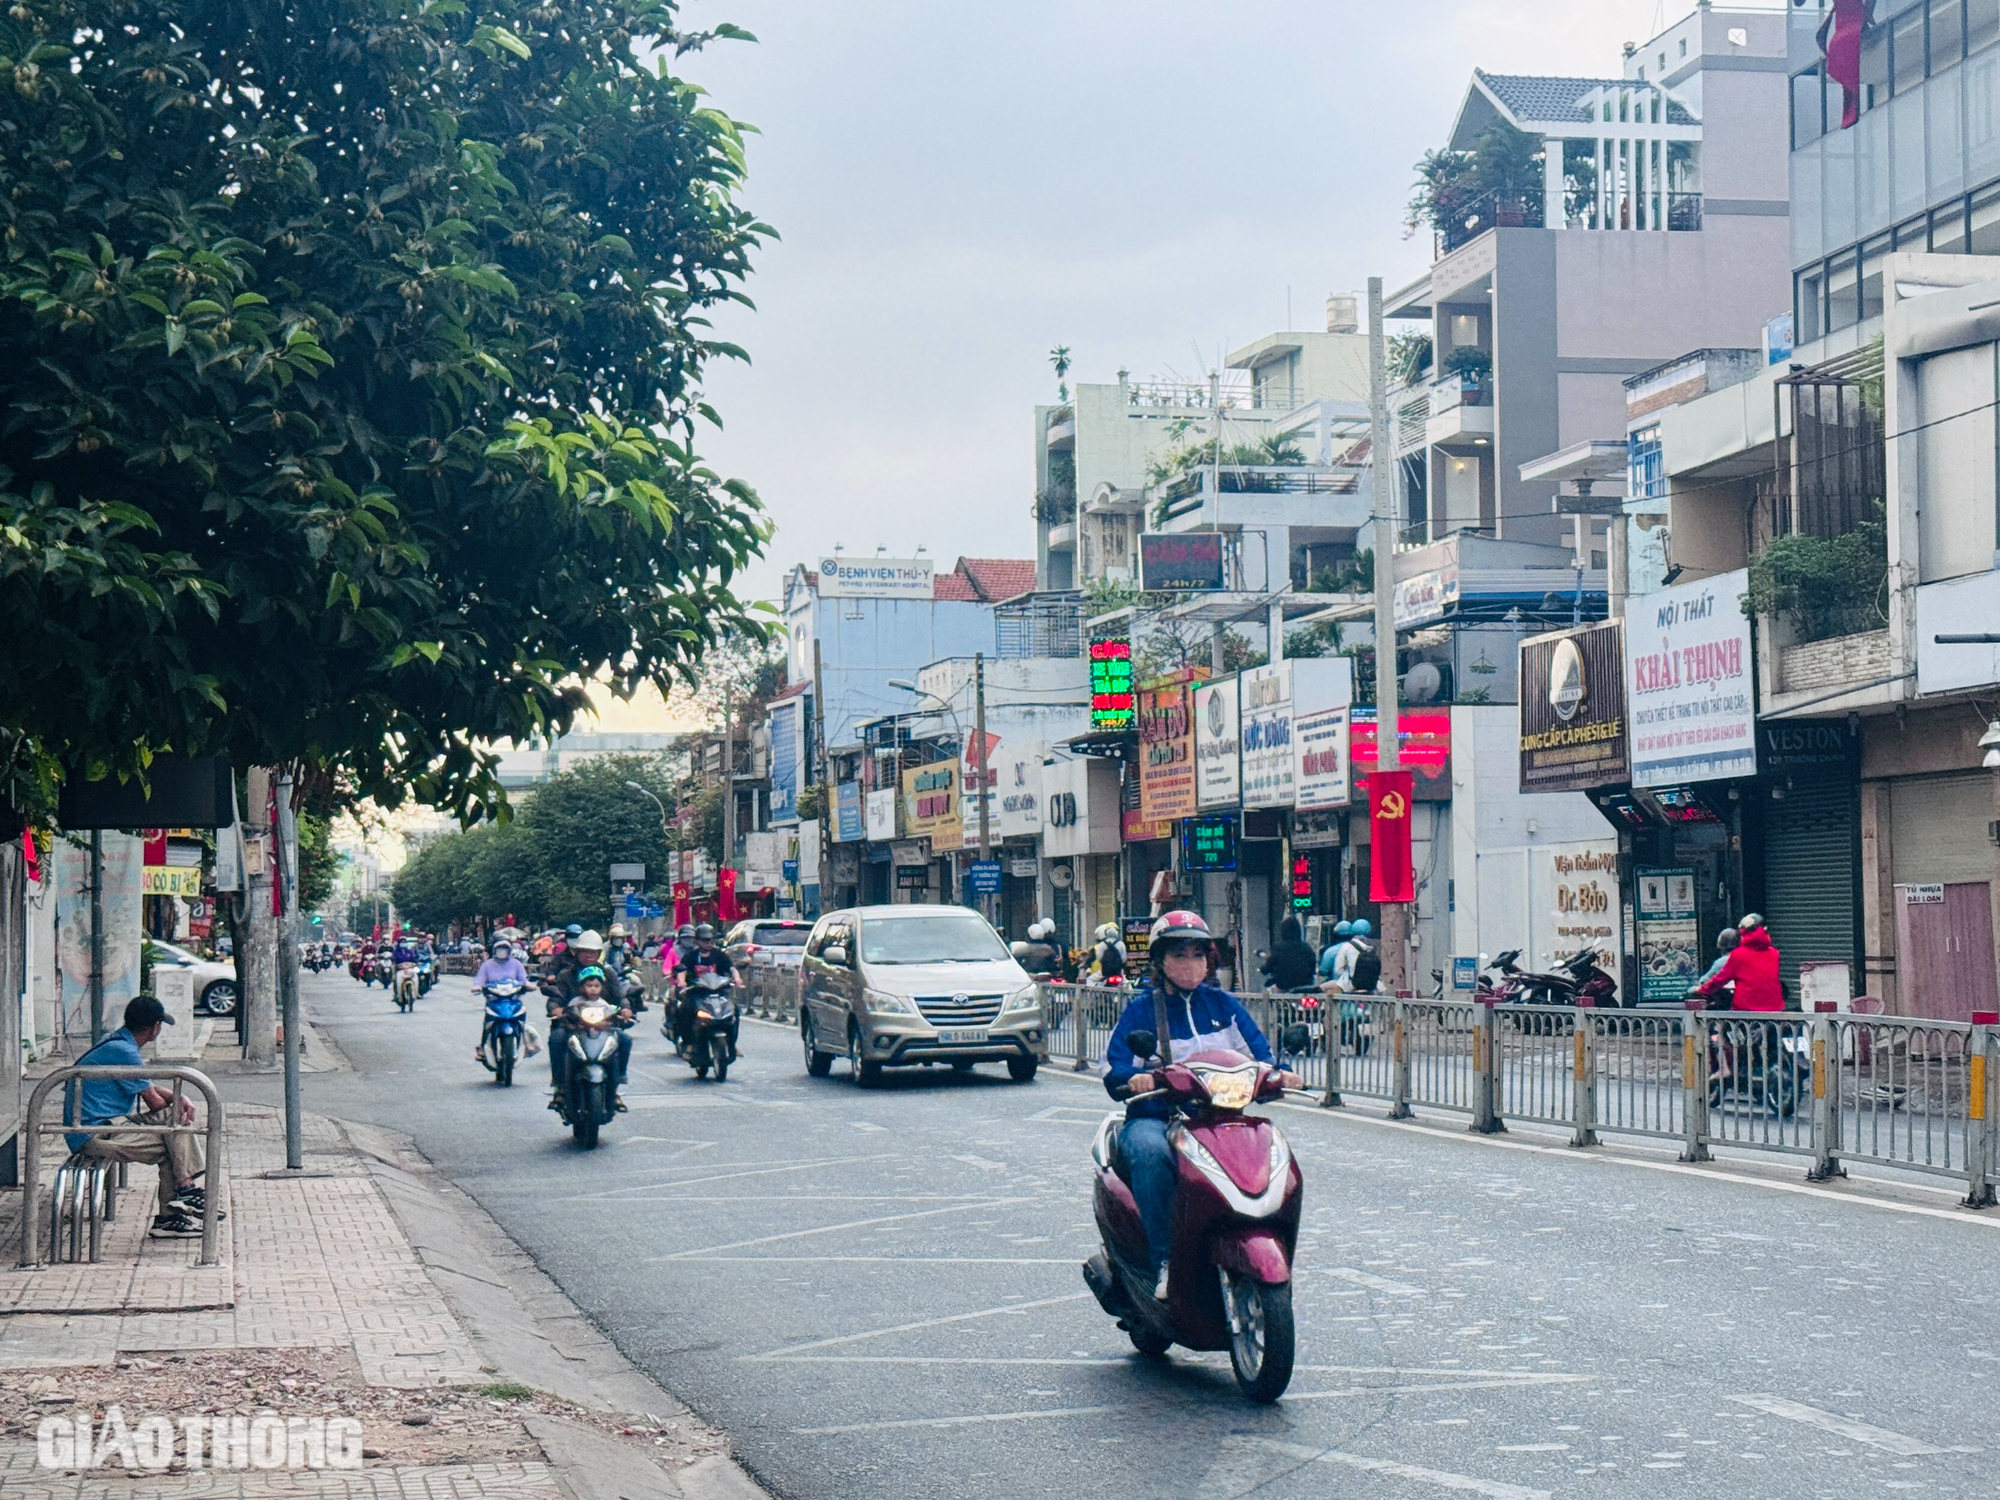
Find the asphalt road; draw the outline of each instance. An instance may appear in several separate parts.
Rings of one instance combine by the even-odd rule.
[[[1213,1497],[1653,1495],[1858,1496],[1885,1490],[1990,1495],[2000,1490],[2000,1315],[1993,1296],[2000,1217],[1958,1214],[1943,1195],[1902,1209],[1567,1151],[1420,1131],[1300,1106],[1277,1111],[1307,1177],[1296,1304],[1301,1350],[1291,1393],[1274,1409],[1245,1406],[1219,1354],[1144,1362],[1083,1290],[1077,1264],[1093,1249],[1087,1143],[1108,1102],[1096,1083],[1049,1075],[1017,1087],[996,1067],[962,1081],[932,1070],[863,1092],[845,1079],[808,1080],[790,1032],[746,1023],[743,1060],[726,1085],[696,1082],[659,1035],[657,1010],[640,1019],[628,1101],[597,1153],[579,1153],[548,1111],[541,1058],[513,1091],[496,1090],[471,1058],[478,1008],[464,980],[448,980],[407,1019],[342,975],[307,980],[307,1005],[355,1069],[307,1077],[308,1108],[409,1133],[660,1383],[732,1435],[743,1462],[786,1500],[933,1500],[946,1496]],[[265,1079],[231,1087],[275,1097]]]

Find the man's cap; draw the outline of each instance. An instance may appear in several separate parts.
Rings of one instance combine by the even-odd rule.
[[[124,1028],[133,1032],[147,1029],[163,1022],[169,1025],[176,1024],[175,1018],[168,1013],[160,1001],[152,996],[140,995],[128,1002],[124,1014]]]

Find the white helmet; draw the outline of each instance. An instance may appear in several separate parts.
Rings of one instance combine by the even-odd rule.
[[[1098,940],[1106,942],[1118,941],[1120,934],[1120,930],[1115,924],[1106,923],[1099,926],[1095,934]]]
[[[594,930],[587,930],[571,940],[569,946],[573,949],[578,949],[601,952],[604,947],[604,938]]]

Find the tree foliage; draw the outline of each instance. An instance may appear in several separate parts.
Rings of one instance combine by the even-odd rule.
[[[1752,612],[1785,616],[1802,643],[1884,629],[1887,623],[1887,551],[1885,509],[1878,500],[1873,517],[1831,539],[1799,534],[1776,538],[1750,560],[1747,605]]]
[[[0,18],[0,345],[0,719],[51,763],[135,768],[159,748],[336,771],[347,794],[393,805],[411,796],[470,815],[495,802],[488,742],[564,730],[584,703],[578,678],[669,685],[715,640],[762,628],[729,586],[768,535],[752,492],[704,467],[692,445],[705,364],[741,352],[709,335],[706,313],[735,300],[767,229],[739,205],[744,132],[669,65],[736,28],[682,31],[670,0],[16,0]]]

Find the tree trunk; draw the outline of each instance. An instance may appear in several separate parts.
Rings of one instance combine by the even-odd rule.
[[[247,846],[254,837],[258,845],[246,850],[245,920],[242,926],[244,956],[240,968],[243,990],[239,1002],[243,1008],[245,1030],[244,1057],[253,1064],[268,1065],[275,1063],[278,930],[272,899],[273,854],[268,823],[273,772],[258,766],[249,770],[247,803],[242,816]]]

